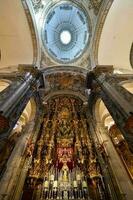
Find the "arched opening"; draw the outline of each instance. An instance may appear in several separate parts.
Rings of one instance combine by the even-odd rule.
[[[130,151],[127,143],[125,140],[123,135],[115,123],[112,117],[109,112],[104,103],[101,99],[98,99],[96,103],[95,110],[95,115],[96,123],[101,125],[99,126],[102,127],[102,131],[104,131],[107,135],[108,136],[104,138],[105,142],[106,143],[109,137],[111,140],[111,142],[115,148],[121,159],[124,164],[125,167],[128,172],[129,175],[132,180],[133,180],[133,155]],[[129,87],[128,88],[129,90]]]
[[[24,128],[30,121],[34,120],[36,112],[36,104],[34,99],[32,97],[27,104],[19,119],[14,127],[12,132],[10,136],[11,138],[17,131],[17,135],[21,133]]]
[[[0,92],[1,92],[5,89],[10,85],[11,81],[4,79],[0,79]]]
[[[124,81],[120,83],[122,86],[123,87],[129,92],[133,94],[133,81],[131,80],[127,80],[129,81]]]
[[[10,157],[11,154],[17,143],[23,134],[25,134],[25,131],[28,131],[28,124],[35,119],[36,113],[36,103],[34,99],[35,98],[31,98],[27,104],[19,119],[15,125],[13,129],[8,138],[8,140],[3,149],[0,153],[0,176],[3,173],[7,162]],[[3,88],[6,88],[7,84],[3,83]]]

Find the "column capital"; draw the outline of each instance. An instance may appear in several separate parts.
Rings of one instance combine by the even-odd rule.
[[[42,73],[36,66],[31,64],[32,65],[28,64],[20,64],[18,67],[19,72],[25,73],[24,74],[29,72],[29,74],[30,72],[33,77],[37,77],[41,75]]]
[[[94,85],[94,80],[96,80],[100,77],[102,80],[103,82],[107,74],[108,75],[112,75],[114,70],[113,65],[97,65],[93,70],[89,71],[88,72],[86,78],[86,85],[88,89],[92,89]]]
[[[107,74],[111,74],[112,75],[114,70],[113,65],[96,65],[96,66],[93,70],[94,73],[97,77],[97,75],[101,75],[103,73]]]

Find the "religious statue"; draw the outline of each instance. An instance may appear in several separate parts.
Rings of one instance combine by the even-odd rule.
[[[67,182],[68,180],[68,173],[69,169],[66,163],[65,162],[62,168],[62,181]]]

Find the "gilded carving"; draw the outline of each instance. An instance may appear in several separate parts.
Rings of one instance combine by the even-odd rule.
[[[67,96],[59,96],[55,97],[47,101],[48,108],[48,112],[44,119],[43,128],[36,144],[36,146],[32,156],[32,162],[28,172],[27,178],[25,184],[26,190],[32,190],[33,192],[31,196],[36,199],[36,195],[38,195],[38,199],[44,198],[47,199],[59,198],[60,199],[86,199],[89,197],[88,188],[92,188],[92,196],[95,195],[95,191],[97,187],[97,184],[100,180],[101,173],[99,165],[97,161],[95,152],[90,138],[88,132],[88,125],[87,121],[81,112],[83,103],[80,99]],[[81,194],[78,194],[78,190],[81,190]],[[89,178],[89,182],[87,181]]]

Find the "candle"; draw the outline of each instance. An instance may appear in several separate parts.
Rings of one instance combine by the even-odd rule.
[[[47,188],[49,187],[49,182],[47,181],[44,182],[44,187]]]
[[[54,181],[53,186],[55,188],[59,187],[58,186],[58,181],[56,181],[58,180]]]
[[[51,174],[50,179],[52,181],[54,181],[54,176],[55,175]]]
[[[87,188],[87,184],[86,181],[83,181],[82,183],[82,187],[85,188]]]
[[[73,186],[76,187],[77,187],[77,181],[74,180],[73,182]]]

